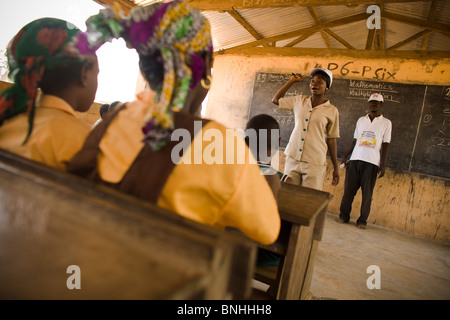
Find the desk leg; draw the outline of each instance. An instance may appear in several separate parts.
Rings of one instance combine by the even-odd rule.
[[[320,212],[316,218],[314,225],[314,232],[312,238],[312,244],[306,273],[305,278],[304,285],[303,285],[300,299],[304,300],[309,298],[309,293],[312,280],[314,266],[316,253],[318,249],[319,243],[321,241],[322,237],[325,220],[327,210],[325,209]]]
[[[314,231],[314,221],[310,221],[312,222],[310,226],[292,225],[286,256],[284,261],[278,292],[277,299],[282,300],[299,300],[301,297],[302,289],[305,283],[305,275],[307,271],[311,249],[311,245]]]

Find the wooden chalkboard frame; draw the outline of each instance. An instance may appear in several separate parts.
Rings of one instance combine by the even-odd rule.
[[[325,96],[338,108],[340,120],[340,138],[338,142],[338,158],[342,158],[343,154],[351,143],[356,123],[358,118],[367,114],[368,108],[367,100],[371,94],[377,92],[383,94],[385,101],[382,111],[384,116],[391,120],[393,126],[391,143],[387,167],[400,171],[413,172],[450,179],[450,86],[435,86],[346,79],[333,79],[332,86]],[[291,111],[279,110],[277,106],[270,101],[278,89],[292,76],[288,74],[260,72],[256,74],[249,118],[262,113],[271,115],[280,123],[281,149],[285,149],[294,126],[295,120]],[[289,90],[286,95],[311,94],[309,88],[309,77],[295,84]]]

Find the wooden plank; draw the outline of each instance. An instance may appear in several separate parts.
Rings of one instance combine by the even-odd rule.
[[[263,38],[244,18],[234,9],[230,10],[225,11],[232,17],[242,26],[257,40],[259,40]],[[268,45],[270,44],[265,44]]]
[[[321,22],[319,16],[315,7],[311,6],[307,6],[307,8],[310,14],[313,18],[316,24],[322,23]],[[326,44],[327,48],[332,48],[331,42],[330,41],[325,31],[329,29],[323,29],[325,30],[321,30],[320,32],[325,44]]]
[[[325,208],[327,207],[329,200],[329,193],[305,187],[292,185],[287,183],[283,183],[278,195],[278,205],[281,218],[286,221],[301,225],[309,226],[314,217]]]
[[[354,6],[362,4],[373,4],[403,2],[411,2],[424,1],[422,0],[379,0],[375,1],[361,0],[329,0],[325,1],[321,0],[282,0],[284,1],[276,0],[253,1],[249,0],[222,0],[218,1],[204,0],[187,0],[201,10],[208,11],[225,11],[233,8],[238,9],[251,9],[274,8],[317,5],[324,6],[342,5],[349,6]]]
[[[374,41],[375,33],[376,29],[369,29],[368,31],[368,35],[367,37],[365,49],[367,50],[371,50]]]
[[[403,15],[385,11],[383,12],[382,19],[392,20],[415,26],[423,27],[423,28],[442,33],[447,36],[450,36],[450,25],[442,23],[426,20],[421,19]]]
[[[9,261],[0,265],[0,298],[52,299],[163,299],[174,297],[185,299],[203,298],[226,299],[232,297],[247,298],[251,290],[251,279],[255,262],[256,244],[239,236],[185,219],[180,216],[111,189],[103,188],[83,179],[67,174],[0,150],[0,261]],[[66,268],[73,264],[81,266],[82,289],[73,291],[66,288]],[[238,279],[235,275],[234,270],[241,270]]]
[[[337,41],[347,48],[348,49],[356,49],[353,46],[341,37],[337,35],[337,34],[333,32],[329,29],[324,30],[324,31]]]
[[[387,48],[387,50],[392,50],[397,49],[417,39],[426,35],[430,34],[433,31],[427,29],[415,34],[412,36],[396,44],[391,46],[392,47]]]
[[[363,20],[367,19],[367,15],[365,12],[342,18],[330,21],[320,23],[313,26],[286,33],[279,35],[262,39],[241,45],[233,47],[234,48],[245,48],[257,46],[266,44],[270,42],[283,40],[298,37],[304,34],[314,33],[319,31],[323,29],[330,28],[346,24]]]
[[[413,51],[409,50],[391,50],[379,51],[340,49],[299,48],[285,47],[269,47],[261,48],[263,47],[240,48],[235,47],[229,49],[221,50],[215,54],[217,55],[228,54],[233,55],[256,56],[274,56],[279,57],[290,56],[306,56],[329,57],[335,56],[339,57],[344,56],[362,59],[366,58],[371,59],[415,59],[419,60],[428,59],[448,59],[450,51],[429,51],[425,52],[417,50]]]
[[[287,252],[285,258],[277,295],[277,299],[282,300],[299,300],[304,283],[306,271],[307,271],[311,247],[314,226],[307,226],[293,225],[292,228]]]
[[[433,2],[432,0],[427,20],[428,21],[432,21],[435,15],[438,3],[438,1],[434,0]],[[422,40],[421,49],[425,51],[427,48],[430,34],[425,34]]]
[[[315,259],[319,244],[320,241],[316,240],[313,240],[312,243],[307,268],[303,285],[301,290],[300,297],[301,300],[305,300],[308,299],[311,294],[310,289],[312,281],[313,273],[314,269]]]

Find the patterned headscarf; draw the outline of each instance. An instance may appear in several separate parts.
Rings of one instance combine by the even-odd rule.
[[[200,80],[205,70],[205,62],[201,53],[213,51],[209,22],[198,9],[193,8],[190,4],[180,1],[175,1],[167,3],[157,3],[143,7],[136,7],[132,9],[128,17],[123,20],[117,10],[107,9],[100,10],[100,14],[90,17],[86,23],[89,34],[89,39],[95,47],[120,36],[124,38],[128,47],[135,48],[140,56],[150,56],[160,51],[164,68],[164,78],[161,91],[157,92],[155,105],[144,120],[145,124],[143,130],[145,137],[144,141],[154,150],[158,150],[168,143],[173,127],[173,111],[180,110],[183,106],[190,88],[194,87]]]
[[[32,132],[36,98],[38,85],[46,69],[70,65],[76,62],[87,62],[96,60],[95,49],[91,48],[87,40],[87,36],[72,24],[63,20],[52,18],[42,18],[33,21],[23,27],[10,42],[7,49],[7,54],[9,69],[9,77],[14,80],[14,85],[1,93],[0,98],[0,126],[5,120],[24,112],[28,112],[29,126],[24,144]]]

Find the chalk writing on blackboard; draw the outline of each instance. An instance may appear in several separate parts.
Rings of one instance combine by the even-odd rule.
[[[440,113],[438,116],[439,125],[436,127],[432,137],[432,142],[434,146],[439,148],[450,149],[450,105],[449,98],[450,87],[443,87],[441,96],[443,99],[443,104],[441,107]],[[423,122],[426,123],[431,121],[433,117],[431,113],[424,116]]]
[[[370,82],[359,80],[350,80],[349,85],[348,99],[358,99],[367,101],[367,100],[374,92],[379,93],[383,95],[385,103],[388,101],[396,103],[401,103],[399,95],[393,84],[385,83],[378,83]]]

